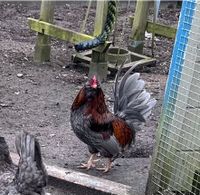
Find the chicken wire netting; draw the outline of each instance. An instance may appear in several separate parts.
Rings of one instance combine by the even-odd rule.
[[[164,99],[161,118],[157,134],[157,138],[152,165],[147,186],[146,194],[151,195],[164,194],[162,195],[173,194],[183,194],[200,195],[200,0],[184,0],[182,6],[176,38],[171,63]]]

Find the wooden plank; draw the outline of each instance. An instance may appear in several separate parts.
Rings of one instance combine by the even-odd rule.
[[[129,46],[129,50],[138,53],[143,53],[143,48],[145,36],[146,25],[147,21],[148,14],[149,2],[147,1],[142,1],[138,0],[136,6],[135,14],[135,18],[133,22],[131,37],[130,36],[131,41]]]
[[[107,80],[108,64],[106,60],[106,50],[98,51],[95,49],[93,49],[92,52],[91,61],[89,69],[89,77],[92,77],[93,75],[97,75],[98,80],[103,81]],[[103,0],[101,1],[97,1],[96,15],[95,17],[94,36],[98,36],[99,35],[103,32],[105,23],[106,21],[108,6],[108,2],[107,0]],[[104,45],[97,47],[97,49],[103,46]],[[108,49],[108,47],[105,48]]]
[[[128,186],[123,184],[100,178],[83,173],[79,172],[69,169],[67,169],[55,166],[51,166],[44,163],[47,170],[48,175],[59,180],[66,182],[66,185],[70,183],[71,183],[88,188],[93,189],[100,192],[104,192],[105,194],[120,195],[132,195],[137,194],[132,191],[132,190],[131,186]],[[11,153],[11,157],[13,161],[13,163],[17,165],[19,160],[19,156],[15,153]]]
[[[77,53],[77,54],[72,55],[72,59],[74,63],[82,62],[88,64],[90,64],[91,60],[91,57],[89,57],[81,53]],[[90,65],[86,66],[89,67],[89,66]]]
[[[148,32],[153,33],[154,30],[155,32],[155,34],[158,35],[166,37],[175,39],[177,29],[174,27],[169,26],[157,23],[155,23],[155,30],[153,27],[154,23],[149,20],[147,20],[147,24],[146,29]],[[132,25],[134,20],[134,16],[130,16],[129,18],[130,20],[130,24]]]
[[[133,62],[129,62],[131,63],[124,64],[123,69],[127,69],[131,67],[136,64],[138,65],[135,67],[139,66],[143,66],[153,64],[157,61],[156,60],[151,58],[145,58],[147,59],[143,59]]]
[[[96,12],[95,21],[94,30],[94,34],[92,35],[97,36],[102,33],[102,32],[104,28],[105,23],[107,14],[108,4],[105,0],[101,0],[103,1],[97,1]]]
[[[86,34],[76,32],[72,30],[67,29],[62,27],[56,26],[56,25],[41,21],[36,19],[30,18],[28,18],[28,23],[31,30],[56,38],[66,41],[68,41],[74,44],[79,43],[79,42],[93,39],[95,37],[93,37],[89,35],[84,35]]]
[[[155,32],[156,35],[159,35],[170,38],[175,38],[176,34],[176,30],[177,32],[176,28],[170,27],[165,25],[159,24],[156,23],[155,25],[155,29],[154,29],[153,24],[153,23],[148,22],[147,25],[147,31],[149,32],[153,32],[153,28]]]
[[[138,58],[138,60],[132,61],[129,63],[124,64],[123,69],[124,70],[130,68],[133,64],[137,62],[138,63],[140,63],[137,65],[149,65],[154,64],[156,63],[156,59],[145,56],[141,54],[130,52],[131,58]],[[86,51],[86,52],[74,54],[72,57],[72,58],[75,63],[77,62],[81,62],[86,63],[83,66],[89,67],[89,65],[91,62],[91,57],[90,57],[92,53],[91,51]],[[108,69],[111,70],[117,70],[116,66],[112,64],[108,63]]]
[[[34,61],[39,62],[51,61],[50,60],[50,48],[51,50],[50,44],[50,40],[48,36],[43,34],[44,33],[38,33],[36,43],[34,57]],[[43,21],[50,23],[54,22],[53,21],[54,11],[54,3],[53,1],[43,0],[41,4],[40,15],[40,20]]]
[[[31,18],[28,18],[28,23],[31,30],[38,32],[42,34],[46,35],[59,39],[70,42],[74,44],[84,41],[93,39],[94,37],[92,36],[77,32],[66,28],[60,27],[56,25],[52,24],[46,22]],[[105,46],[102,45],[100,50],[104,50],[108,43],[109,45],[110,43],[111,42],[106,42]]]

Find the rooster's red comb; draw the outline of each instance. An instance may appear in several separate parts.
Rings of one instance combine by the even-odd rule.
[[[93,88],[97,88],[98,81],[97,80],[96,76],[95,75],[91,78],[90,82],[90,86]]]

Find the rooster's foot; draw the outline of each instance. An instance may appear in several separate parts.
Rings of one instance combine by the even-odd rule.
[[[90,170],[88,169],[93,168],[96,166],[93,162],[88,162],[90,163],[81,163],[81,165],[77,167],[80,168]]]
[[[112,166],[112,162],[110,158],[109,160],[105,167],[97,168],[96,169],[104,172],[105,173],[109,172]]]
[[[95,164],[99,159],[94,160],[94,159],[96,156],[96,154],[92,154],[87,163],[81,163],[81,165],[77,167],[80,168],[90,170],[88,169],[93,168],[97,165]]]

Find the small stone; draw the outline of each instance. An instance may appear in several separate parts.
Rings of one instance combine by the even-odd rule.
[[[116,162],[115,166],[121,166],[121,164],[117,163]]]
[[[55,136],[56,134],[53,133],[49,135],[51,138]]]
[[[41,147],[46,147],[48,145],[41,144]]]
[[[21,93],[18,91],[14,93],[17,95],[19,95]]]
[[[64,69],[71,67],[67,64],[62,67]]]
[[[62,74],[63,77],[67,77],[69,75],[67,74]]]
[[[23,78],[24,75],[22,73],[18,73],[17,76],[19,78]]]
[[[8,107],[8,105],[3,103],[1,103],[0,106],[3,107]]]
[[[70,5],[69,4],[65,4],[66,9],[70,9]]]
[[[29,61],[27,57],[25,57],[23,58],[27,61]]]

